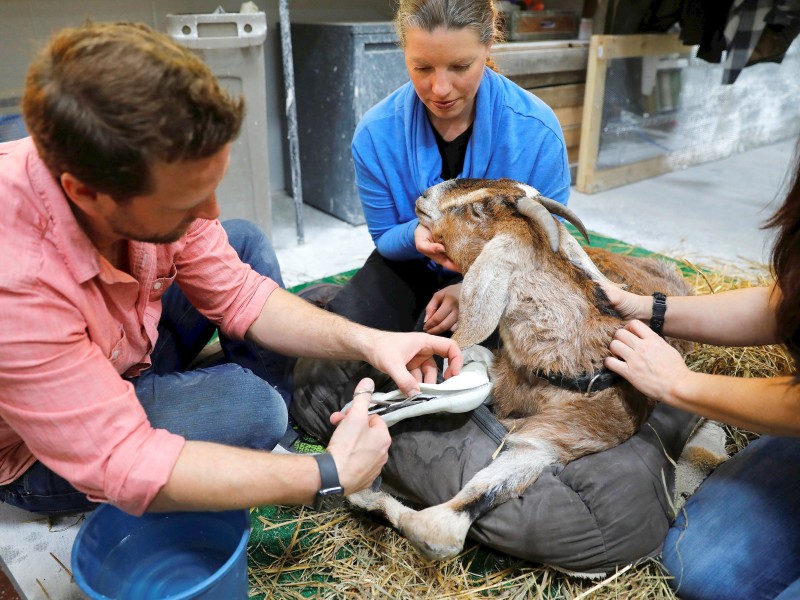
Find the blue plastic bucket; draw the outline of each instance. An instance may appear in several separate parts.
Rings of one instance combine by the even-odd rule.
[[[77,534],[72,550],[71,560],[74,579],[83,592],[94,600],[143,598],[167,600],[202,599],[248,599],[247,554],[246,550],[250,532],[250,516],[247,510],[215,512],[148,513],[140,517],[134,517],[110,505],[102,505],[92,512]]]

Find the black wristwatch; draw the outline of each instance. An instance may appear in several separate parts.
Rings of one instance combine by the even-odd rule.
[[[328,452],[312,455],[317,462],[319,468],[321,479],[321,486],[315,497],[314,505],[314,509],[318,511],[325,510],[330,510],[339,506],[342,504],[344,490],[340,483],[335,462],[332,456]]]
[[[662,293],[656,292],[652,294],[653,298],[652,315],[650,322],[650,327],[654,332],[663,337],[662,333],[667,306],[666,301],[666,296]]]

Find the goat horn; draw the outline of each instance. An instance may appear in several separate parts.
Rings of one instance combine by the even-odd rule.
[[[597,282],[605,282],[617,287],[624,288],[624,286],[614,282],[609,279],[601,272],[578,242],[573,236],[569,235],[565,237],[563,245],[563,251],[569,261],[581,269],[593,280]]]
[[[543,196],[539,196],[534,199],[537,200],[551,213],[555,214],[564,218],[577,228],[589,245],[590,243],[589,237],[583,224],[576,214],[564,205],[558,202]]]
[[[540,203],[525,196],[518,199],[517,203],[517,207],[520,213],[540,224],[545,230],[551,249],[554,253],[558,252],[559,246],[559,234],[558,225],[548,210]]]

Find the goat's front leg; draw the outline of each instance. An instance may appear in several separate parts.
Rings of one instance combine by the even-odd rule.
[[[416,512],[406,507],[396,516],[396,520],[389,519],[400,531],[426,558],[440,560],[451,558],[461,552],[471,524],[480,516],[495,506],[520,495],[535,482],[546,466],[559,462],[559,454],[551,444],[541,439],[517,440],[514,445],[502,453],[489,465],[477,473],[454,498],[447,502]]]
[[[394,528],[402,534],[419,550],[422,555],[430,559],[445,558],[458,553],[463,545],[464,537],[471,523],[470,518],[461,513],[454,511],[443,504],[429,508],[419,512],[404,505],[393,497],[383,492],[366,489],[347,496],[348,503],[367,511],[378,513],[384,516]],[[455,548],[455,553],[443,555],[440,540]],[[456,542],[450,541],[451,532],[458,532],[465,531],[458,542],[459,533],[456,533]]]
[[[367,511],[381,513],[395,529],[401,530],[401,522],[404,517],[417,511],[406,506],[393,497],[384,492],[372,490],[368,488],[349,495],[346,498],[350,504]]]

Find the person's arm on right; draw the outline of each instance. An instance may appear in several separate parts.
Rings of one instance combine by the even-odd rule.
[[[605,366],[623,377],[650,398],[699,415],[762,433],[777,435],[800,435],[800,387],[791,384],[791,377],[757,378],[734,377],[694,372],[687,367],[681,354],[640,321],[634,320],[616,332],[609,347],[612,355],[605,359]]]
[[[605,359],[605,366],[623,377],[650,398],[699,415],[758,432],[779,435],[800,435],[800,388],[791,384],[791,377],[761,378],[733,377],[694,372],[687,367],[682,355],[641,321],[649,321],[652,315],[652,296],[642,296],[604,285],[604,289],[615,308],[629,321],[624,328],[617,330],[609,347],[612,355]],[[668,301],[662,334],[669,336],[715,345],[745,346],[777,343],[775,308],[780,299],[780,289],[773,287],[746,288],[701,296],[669,296]]]
[[[709,344],[725,346],[751,346],[777,343],[775,309],[781,297],[779,289],[773,286],[746,288],[699,296],[668,296],[667,307],[662,333],[667,336]],[[648,322],[652,315],[653,297],[634,294],[609,285],[602,285],[612,304],[627,320],[635,319]]]

